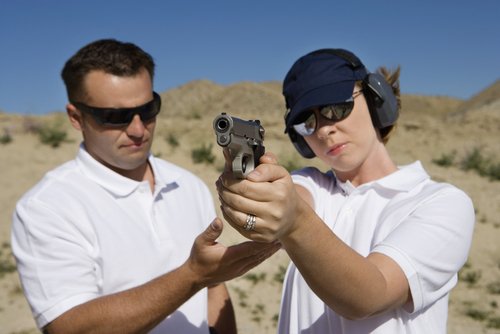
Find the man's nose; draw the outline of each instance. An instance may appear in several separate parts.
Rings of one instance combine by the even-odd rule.
[[[138,114],[134,115],[132,120],[127,127],[127,133],[129,136],[136,137],[141,137],[144,135],[145,127],[143,123]]]

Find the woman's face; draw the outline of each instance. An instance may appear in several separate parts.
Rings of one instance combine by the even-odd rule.
[[[338,122],[334,122],[323,117],[317,115],[318,124],[315,132],[311,135],[303,137],[314,152],[316,156],[333,169],[338,177],[343,180],[347,179],[351,180],[368,168],[376,168],[377,153],[381,145],[383,145],[378,132],[373,125],[366,100],[363,93],[354,99],[355,103],[351,114],[346,118]],[[361,87],[355,86],[353,92],[359,91]]]

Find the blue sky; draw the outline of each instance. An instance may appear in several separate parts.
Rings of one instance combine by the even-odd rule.
[[[378,65],[402,66],[401,85],[403,93],[430,95],[443,95],[467,99],[489,86],[500,77],[500,1],[492,0],[463,1],[435,0],[406,1],[386,0],[371,1],[267,0],[240,1],[236,0],[182,0],[176,1],[144,0],[140,1],[120,0],[0,0],[0,110],[28,114],[40,114],[64,109],[66,97],[60,74],[61,69],[67,59],[85,44],[100,38],[114,38],[135,43],[153,55],[157,65],[155,89],[162,92],[194,80],[205,79],[226,85],[244,81],[256,81],[281,80],[296,59],[309,51],[326,47],[341,47],[355,52],[370,70],[375,70]]]

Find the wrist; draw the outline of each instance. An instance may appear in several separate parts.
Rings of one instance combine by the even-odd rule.
[[[196,267],[189,259],[184,263],[177,269],[181,275],[183,280],[186,282],[193,294],[206,287],[207,287],[206,279],[203,275],[199,274],[199,271],[195,269]]]
[[[316,215],[314,211],[303,199],[299,198],[295,206],[294,214],[292,215],[291,222],[289,227],[278,239],[284,244],[289,241],[294,240],[298,240],[302,238],[308,232],[308,228]]]

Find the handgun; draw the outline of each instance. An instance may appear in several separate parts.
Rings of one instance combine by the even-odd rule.
[[[222,147],[227,147],[232,163],[232,170],[235,177],[242,179],[246,177],[254,168],[258,166],[260,158],[265,152],[265,148],[263,145],[265,130],[261,125],[259,120],[244,120],[236,117],[232,117],[225,113],[222,113],[214,119],[213,123],[218,145]]]

